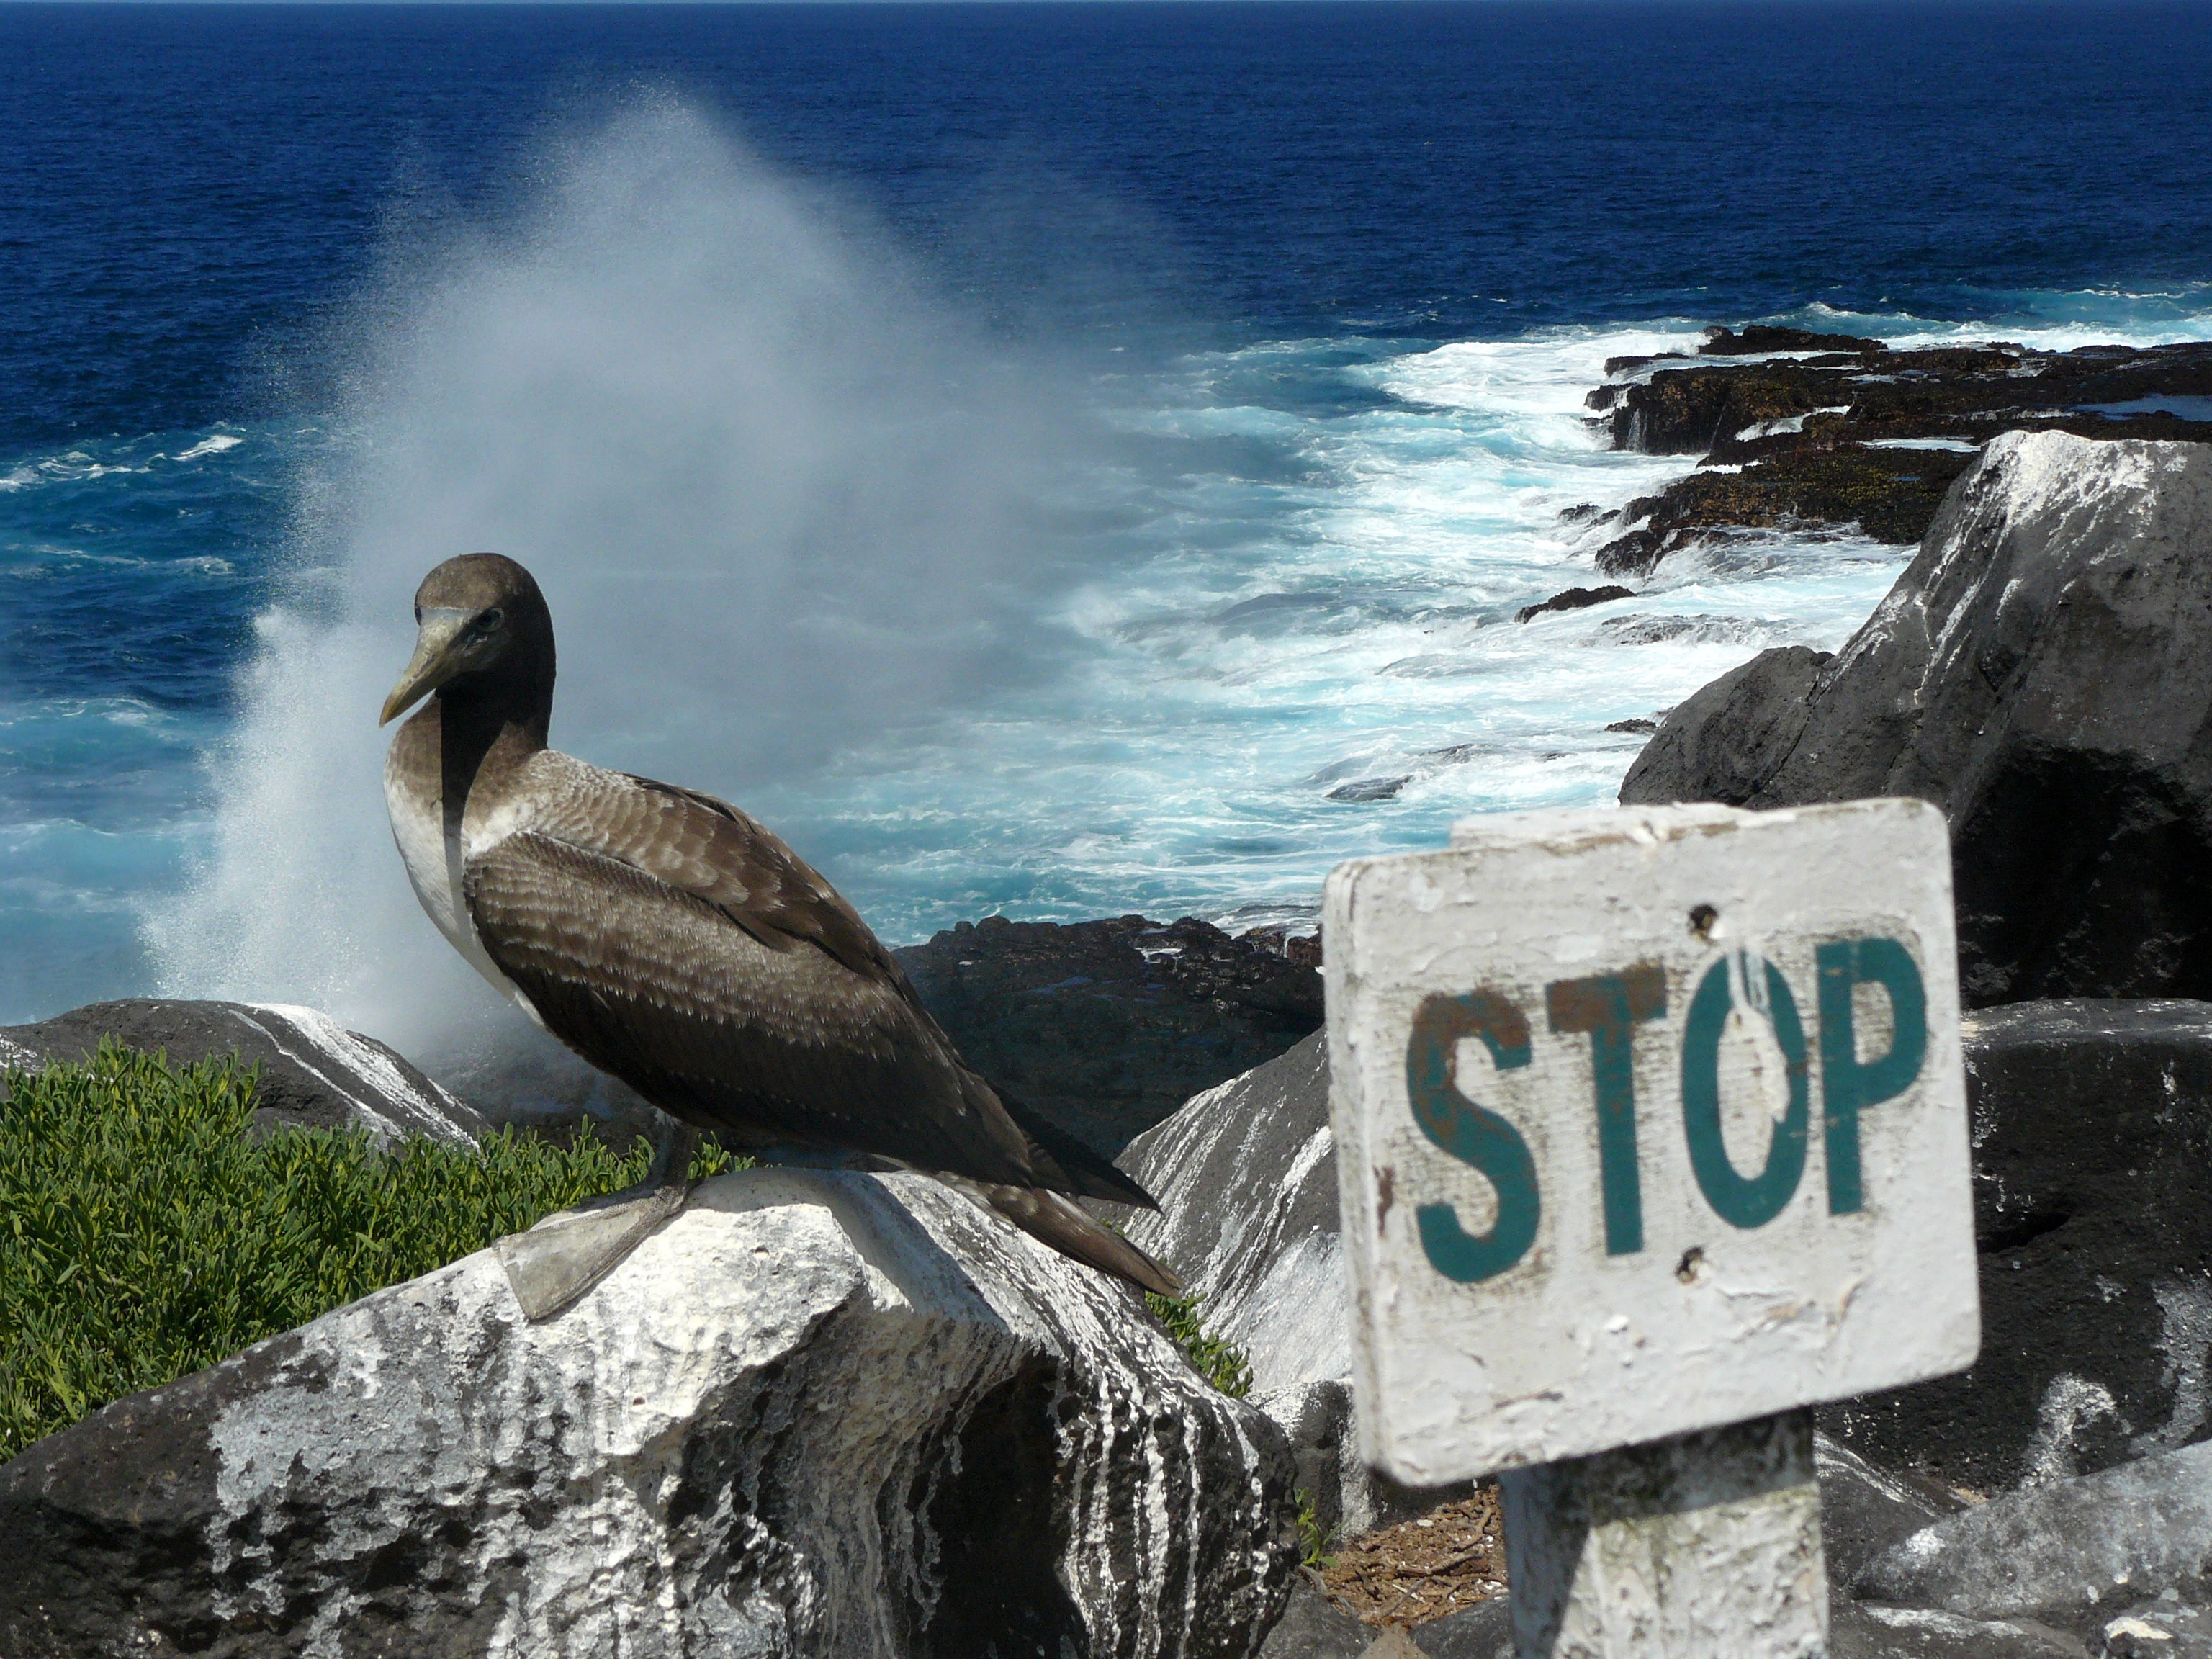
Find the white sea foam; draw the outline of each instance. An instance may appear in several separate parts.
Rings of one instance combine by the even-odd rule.
[[[2067,351],[2080,346],[2118,343],[2146,347],[2212,338],[2212,287],[2194,285],[2164,294],[2124,294],[2115,291],[2027,291],[1996,298],[2008,314],[1992,319],[1930,319],[1904,312],[1851,312],[1814,303],[1800,313],[1773,320],[1800,323],[1828,331],[1881,338],[1893,347],[1985,343],[2002,340],[2042,350]]]
[[[178,462],[194,460],[210,454],[219,454],[240,446],[244,441],[240,436],[227,434],[217,434],[203,440],[173,457]]]
[[[373,711],[408,652],[408,599],[422,571],[448,554],[489,546],[523,557],[547,585],[564,653],[555,739],[592,759],[731,794],[787,833],[895,940],[994,909],[1039,917],[1196,911],[1248,926],[1307,917],[1325,871],[1345,855],[1440,844],[1464,813],[1609,800],[1642,738],[1607,726],[1653,716],[1771,643],[1838,647],[1886,592],[1910,551],[1844,534],[1738,537],[1669,558],[1632,603],[1513,621],[1522,605],[1598,578],[1590,554],[1620,528],[1566,508],[1615,509],[1681,475],[1691,461],[1609,451],[1583,404],[1607,357],[1695,349],[1695,325],[1577,330],[1398,353],[1339,341],[1273,341],[1085,385],[979,338],[848,216],[829,214],[693,118],[665,111],[626,122],[550,167],[547,194],[511,223],[458,231],[387,283],[343,459],[306,497],[295,595],[262,618],[237,730],[210,775],[219,808],[197,883],[149,922],[170,990],[307,1003],[415,1050],[476,1021],[507,1018],[415,909],[383,822]],[[1906,341],[2001,337],[2056,344],[2077,325],[1981,329],[1826,313],[1821,325]],[[1106,404],[1099,431],[1066,412]],[[2134,337],[2083,322],[2081,338]]]
[[[1522,627],[1512,613],[1553,590],[1591,581],[1590,547],[1613,531],[1562,521],[1561,510],[1584,503],[1614,508],[1680,475],[1687,461],[1611,452],[1588,423],[1583,400],[1610,356],[1688,347],[1690,331],[1567,331],[1535,340],[1464,343],[1371,362],[1347,375],[1397,400],[1341,414],[1301,415],[1283,442],[1304,465],[1293,483],[1200,472],[1184,482],[1182,534],[1226,524],[1193,545],[1164,532],[1152,555],[1073,590],[1058,614],[1090,647],[1047,695],[1015,708],[954,711],[924,743],[854,751],[838,768],[835,807],[811,789],[791,807],[849,827],[869,813],[870,879],[923,924],[996,900],[1037,915],[1121,909],[1299,914],[1330,864],[1352,853],[1440,844],[1449,818],[1468,811],[1608,799],[1640,740],[1602,728],[1663,708],[1768,642],[1840,643],[1889,584],[1908,551],[1847,537],[1780,540],[1670,561],[1638,600],[1642,641],[1603,633],[1606,613],[1566,612]],[[1283,349],[1271,346],[1186,366],[1189,397],[1231,392],[1248,366],[1285,372]],[[920,799],[959,806],[943,828],[917,832],[898,823],[901,803]],[[1200,430],[1191,416],[1153,415],[1157,424]]]

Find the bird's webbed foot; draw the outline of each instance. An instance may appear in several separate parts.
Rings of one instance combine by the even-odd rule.
[[[662,1224],[683,1210],[689,1189],[688,1171],[699,1139],[698,1132],[679,1126],[659,1144],[651,1173],[639,1185],[590,1200],[573,1209],[546,1217],[527,1231],[500,1238],[494,1247],[526,1318],[536,1323],[560,1313],[602,1281]]]

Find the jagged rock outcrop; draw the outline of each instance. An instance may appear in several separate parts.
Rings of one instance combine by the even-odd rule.
[[[1160,1200],[1159,1212],[1134,1214],[1127,1227],[1133,1242],[1171,1265],[1202,1295],[1207,1327],[1243,1351],[1254,1371],[1253,1402],[1283,1426],[1290,1439],[1300,1483],[1322,1519],[1350,1536],[1419,1512],[1467,1488],[1407,1489],[1367,1468],[1358,1456],[1352,1420],[1348,1291],[1342,1261],[1335,1156],[1329,1120],[1326,1034],[1318,1031],[1276,1059],[1191,1099],[1177,1114],[1131,1144],[1121,1164]]]
[[[1878,339],[1839,334],[1792,326],[1752,324],[1737,331],[1721,325],[1706,328],[1698,351],[1699,356],[1732,356],[1777,352],[1813,351],[1818,353],[1874,354],[1888,350],[1887,343]]]
[[[1972,453],[1949,449],[1891,450],[1853,443],[1778,454],[1741,470],[1700,470],[1620,509],[1618,521],[1632,526],[1603,544],[1593,556],[1598,570],[1611,576],[1647,577],[1670,555],[1750,531],[1803,531],[1825,526],[1851,526],[1876,541],[1909,544],[1927,530],[1952,482],[1971,465]]]
[[[0,1468],[0,1650],[14,1659],[95,1659],[95,1656],[435,1656],[968,1659],[987,1654],[1243,1659],[1276,1613],[1297,1558],[1288,1466],[1279,1434],[1261,1414],[1212,1390],[1123,1290],[1056,1257],[927,1177],[762,1170],[720,1178],[568,1314],[527,1325],[490,1251],[371,1297],[174,1384],[117,1402]]]
[[[1758,807],[1885,794],[1917,795],[1944,807],[1953,828],[1963,994],[1975,1006],[2051,996],[2212,996],[2212,447],[2191,443],[2093,442],[2061,434],[2012,433],[1996,439],[1952,491],[1916,558],[1868,623],[1833,659],[1769,653],[1676,708],[1632,767],[1620,791],[1624,803],[1710,800]]]
[[[1350,1376],[1349,1305],[1341,1256],[1335,1155],[1329,1119],[1327,1034],[1317,1031],[1279,1057],[1190,1099],[1174,1116],[1131,1143],[1121,1165],[1160,1200],[1159,1212],[1135,1214],[1127,1225],[1130,1238],[1205,1290],[1208,1327],[1245,1352],[1260,1393]]]
[[[1893,1546],[1861,1571],[1852,1588],[1862,1597],[1982,1620],[2027,1616],[2101,1637],[2109,1625],[2166,1608],[2182,1614],[2212,1592],[2212,1445],[2143,1459],[2096,1474],[2012,1493],[1945,1519]]]
[[[1841,1403],[1822,1414],[1827,1427],[1885,1462],[1933,1465],[1946,1480],[1986,1492],[2059,1479],[2196,1442],[2212,1433],[2212,1003],[2076,1000],[2016,1004],[1968,1016],[1964,1036],[1972,1121],[1984,1339],[1980,1359],[1968,1373]]]
[[[375,1039],[344,1029],[325,1013],[300,1006],[134,998],[81,1007],[36,1024],[0,1028],[0,1066],[34,1072],[54,1061],[83,1060],[107,1036],[145,1052],[163,1052],[176,1065],[232,1056],[260,1070],[256,1127],[364,1127],[381,1144],[410,1134],[473,1143],[487,1127],[477,1113],[397,1052]]]
[[[1525,624],[1545,614],[1584,609],[1635,597],[1634,590],[1618,585],[1607,585],[1595,588],[1577,586],[1566,589],[1540,602],[1522,607],[1516,613],[1515,622]]]
[[[1905,544],[1921,539],[1948,487],[1989,440],[2008,429],[2071,434],[2085,438],[2212,441],[2212,342],[2149,348],[2100,344],[2056,354],[2002,343],[1890,349],[1879,341],[1754,325],[1740,334],[1711,330],[1697,356],[1625,357],[1607,362],[1607,381],[1587,398],[1616,448],[1703,456],[1698,470],[1592,522],[1607,538],[1595,550],[1598,569],[1610,574],[1648,575],[1668,556],[1747,532],[1853,529],[1876,540]]]
[[[1196,1093],[1273,1057],[1322,1024],[1322,985],[1312,963],[1189,917],[1168,925],[1133,916],[1068,924],[1014,922],[995,917],[939,933],[927,944],[895,951],[927,1006],[976,1070],[1109,1157]]]
[[[1712,453],[1715,459],[1743,460],[1826,437],[1832,442],[1944,437],[1978,443],[2005,429],[2031,424],[2157,439],[2202,435],[2196,406],[2212,393],[2212,343],[2195,342],[2155,347],[2094,344],[2059,354],[2004,343],[1886,349],[1880,342],[1800,331],[1771,331],[1796,337],[1752,343],[1746,335],[1706,341],[1695,361],[1625,357],[1607,363],[1607,374],[1633,377],[1595,390],[1588,404],[1603,413],[1615,447],[1652,453]],[[1752,364],[1703,361],[1765,351],[1814,352],[1812,356]],[[1716,450],[1717,444],[1751,445],[1761,439],[1798,440],[1759,449]]]

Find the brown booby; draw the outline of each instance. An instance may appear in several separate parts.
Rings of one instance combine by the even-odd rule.
[[[416,649],[381,713],[386,724],[428,696],[392,741],[385,773],[392,830],[418,899],[453,946],[526,1013],[593,1066],[621,1079],[675,1120],[644,1186],[603,1201],[563,1244],[551,1228],[502,1241],[501,1255],[528,1316],[547,1317],[592,1287],[682,1201],[692,1150],[703,1130],[738,1150],[787,1147],[866,1157],[943,1178],[1063,1255],[1149,1290],[1176,1294],[1174,1277],[1076,1204],[1080,1196],[1154,1207],[1140,1186],[1069,1135],[1028,1111],[967,1066],[899,967],[849,903],[777,836],[738,808],[702,793],[595,767],[547,747],[556,661],[550,613],[531,574],[506,556],[481,553],[450,559],[427,575],[416,595]]]

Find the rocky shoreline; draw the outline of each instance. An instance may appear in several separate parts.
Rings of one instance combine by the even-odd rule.
[[[1000,916],[939,932],[927,943],[894,951],[927,1006],[975,1068],[1109,1157],[1198,1094],[1269,1060],[1321,1025],[1324,1012],[1317,944],[1277,932],[1235,937],[1195,917],[1165,923],[1133,915],[1070,924],[1012,922]]]
[[[1317,943],[1133,916],[1060,926],[986,920],[898,953],[926,1000],[978,1066],[1124,1163],[1163,1202],[1127,1223],[1133,1239],[1177,1267],[1250,1366],[1249,1401],[1212,1392],[1124,1293],[1042,1254],[924,1178],[763,1170],[721,1177],[564,1328],[525,1328],[487,1252],[371,1297],[170,1386],[119,1401],[0,1466],[0,1533],[21,1571],[0,1577],[0,1644],[27,1654],[193,1650],[289,1655],[367,1620],[407,1651],[489,1651],[482,1609],[508,1595],[548,1651],[748,1652],[1119,1651],[1345,1659],[1372,1652],[1372,1618],[1413,1624],[1380,1652],[1492,1659],[1510,1650],[1510,1595],[1490,1596],[1496,1540],[1478,1494],[1395,1489],[1357,1460]],[[2076,435],[2072,406],[1962,450],[1858,452],[1955,458],[1960,467],[1895,589],[1840,653],[1770,650],[1669,710],[1622,786],[1622,799],[1776,807],[1887,793],[1935,801],[1953,833],[1984,1325],[1982,1357],[1961,1376],[1822,1407],[1818,1457],[1838,1659],[2212,1659],[2212,422],[2186,441],[2142,441],[2129,413]],[[74,1056],[105,1034],[188,1058],[235,1049],[262,1063],[267,1130],[341,1122],[466,1139],[568,1085],[531,1069],[507,1098],[459,1089],[307,1009],[135,1001],[0,1032],[0,1058],[21,1066]],[[1749,331],[1707,343],[1711,364],[1622,366],[1626,394],[1671,374],[1792,380],[1924,358],[1853,340],[1810,348]],[[2147,356],[2170,385],[2211,370],[2197,349],[2012,365],[2047,393],[2124,403]],[[1337,1575],[1294,1572],[1297,1498],[1316,1522],[1370,1539],[1457,1517],[1451,1548],[1368,1545]],[[1975,422],[1999,371],[1984,362],[1893,421]],[[1838,445],[1813,421],[1733,441]],[[896,1584],[848,1559],[856,1537],[895,1568]],[[1387,1589],[1369,1564],[1395,1559],[1411,1577]],[[1212,1518],[1155,1538],[1154,1514]],[[1597,587],[1535,611],[1613,602]],[[1895,502],[1934,475],[1899,470]],[[707,1334],[672,1359],[668,1329]],[[1914,386],[1910,366],[1867,384]]]
[[[1664,489],[1611,513],[1571,507],[1566,517],[1606,537],[1594,551],[1598,570],[1609,576],[1650,576],[1667,557],[1746,531],[1855,529],[1881,542],[1914,544],[1927,532],[1947,491],[1990,439],[2004,431],[2060,432],[2084,437],[2212,442],[2212,342],[2146,348],[2092,344],[2059,354],[2005,343],[1899,349],[1875,341],[1797,328],[1712,329],[1696,355],[1613,358],[1586,402],[1614,448],[1646,453],[1699,455],[1697,469]]]

